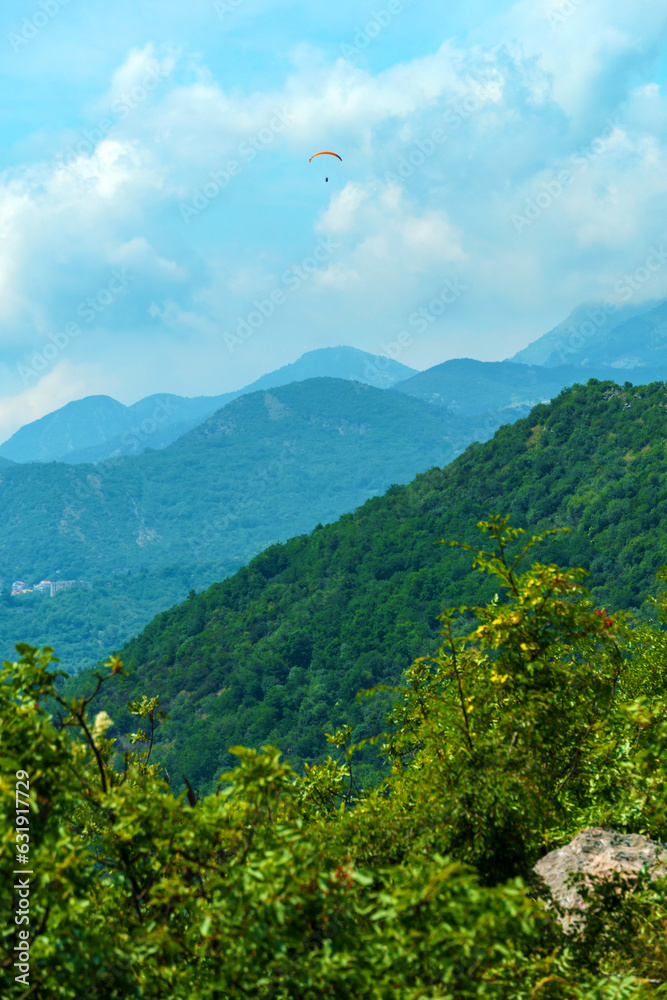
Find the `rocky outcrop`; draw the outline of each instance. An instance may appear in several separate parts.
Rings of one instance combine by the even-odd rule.
[[[575,887],[567,884],[569,873],[582,873],[591,877],[591,886],[595,877],[611,876],[613,872],[620,872],[631,878],[646,867],[656,878],[667,875],[667,852],[666,845],[652,841],[639,834],[623,834],[609,828],[589,827],[579,832],[570,843],[549,853],[536,864],[534,869],[538,890],[542,896],[550,896],[566,913],[560,920],[565,930],[575,930],[585,920],[585,903]]]

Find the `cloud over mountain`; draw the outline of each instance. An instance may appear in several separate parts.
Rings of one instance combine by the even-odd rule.
[[[379,354],[449,279],[467,288],[405,352],[400,361],[420,369],[465,354],[491,361],[509,356],[552,327],[580,302],[602,300],[660,244],[666,190],[664,44],[667,13],[654,5],[526,3],[483,2],[451,13],[434,3],[396,5],[366,22],[355,5],[343,3],[334,13],[266,2],[221,9],[197,1],[184,13],[171,3],[151,22],[124,1],[90,21],[72,5],[13,52],[1,74],[29,102],[35,78],[54,92],[54,113],[9,116],[5,137],[6,165],[0,177],[0,394],[12,402],[3,409],[39,416],[30,400],[44,397],[43,413],[53,408],[49,386],[60,386],[59,403],[75,398],[81,381],[129,403],[152,392],[219,393],[246,383],[308,349],[346,342]],[[309,275],[257,327],[241,349],[231,352],[224,337],[285,284],[294,267]],[[326,185],[307,161],[317,147],[341,149],[344,169]],[[667,269],[661,268],[633,293],[633,304],[667,296]],[[327,259],[308,265],[322,236],[337,243]],[[12,12],[2,13],[7,34],[23,31]],[[96,60],[104,19],[107,49]],[[68,74],[59,81],[54,69],[65,62]],[[302,42],[294,45],[296,17]]]

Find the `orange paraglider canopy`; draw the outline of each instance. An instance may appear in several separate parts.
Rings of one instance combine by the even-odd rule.
[[[338,158],[342,163],[342,158],[337,153],[329,151],[322,151],[315,154],[308,159],[310,163],[315,156],[324,155],[332,155]]]

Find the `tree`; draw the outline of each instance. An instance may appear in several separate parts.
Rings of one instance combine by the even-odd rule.
[[[186,790],[175,798],[168,774],[150,759],[161,714],[158,699],[145,697],[127,703],[139,726],[122,753],[107,735],[112,719],[89,709],[102,687],[117,683],[123,665],[113,657],[87,698],[63,699],[51,650],[20,645],[17,663],[5,662],[0,674],[2,857],[7,872],[17,863],[15,773],[29,773],[30,983],[14,981],[17,895],[11,879],[2,880],[1,960],[14,996],[75,1000],[79,997],[298,1000],[359,996],[373,1000],[467,1000],[471,998],[644,999],[666,995],[667,986],[643,981],[647,971],[667,981],[659,929],[651,926],[647,900],[665,912],[664,890],[655,885],[622,896],[620,910],[643,930],[642,950],[618,945],[617,896],[594,910],[602,936],[593,950],[564,937],[556,920],[530,893],[523,878],[533,858],[584,818],[627,815],[630,800],[643,790],[652,795],[667,776],[661,753],[667,741],[661,710],[664,640],[643,626],[644,653],[636,656],[639,639],[622,616],[593,608],[580,581],[581,572],[536,564],[519,576],[515,567],[542,535],[510,559],[508,549],[521,535],[502,518],[481,524],[496,542],[497,554],[474,550],[478,568],[496,575],[508,597],[471,610],[480,624],[463,637],[454,636],[453,609],[443,615],[443,644],[435,657],[416,660],[389,718],[390,730],[371,739],[393,763],[392,773],[379,787],[362,793],[354,779],[349,725],[328,737],[339,756],[296,776],[273,746],[259,751],[230,747],[239,764],[221,776],[216,793],[202,797],[186,778]],[[655,678],[648,703],[634,697],[649,669]]]
[[[610,744],[613,706],[625,660],[619,646],[628,637],[623,615],[601,616],[586,597],[582,570],[535,563],[520,575],[516,567],[535,545],[554,532],[545,532],[532,539],[511,559],[507,547],[524,533],[508,526],[506,517],[479,524],[496,541],[497,554],[463,545],[475,554],[477,568],[498,578],[506,598],[496,597],[485,607],[450,609],[441,615],[443,643],[435,656],[418,658],[407,672],[402,702],[389,718],[396,728],[383,750],[394,763],[394,793],[413,803],[413,819],[420,824],[420,843],[472,863],[489,885],[515,875],[526,877],[541,852],[572,832],[590,813],[602,773],[608,790],[618,769],[617,750]],[[473,613],[479,623],[473,631],[456,639],[453,627],[457,616]]]

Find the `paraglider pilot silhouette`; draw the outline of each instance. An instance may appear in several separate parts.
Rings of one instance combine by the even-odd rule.
[[[342,162],[342,158],[337,154],[333,152],[327,151],[322,151],[317,153],[310,157],[309,162],[311,162],[317,156],[324,155],[336,157],[340,161]],[[325,177],[325,181],[328,182],[328,177],[329,176]]]

